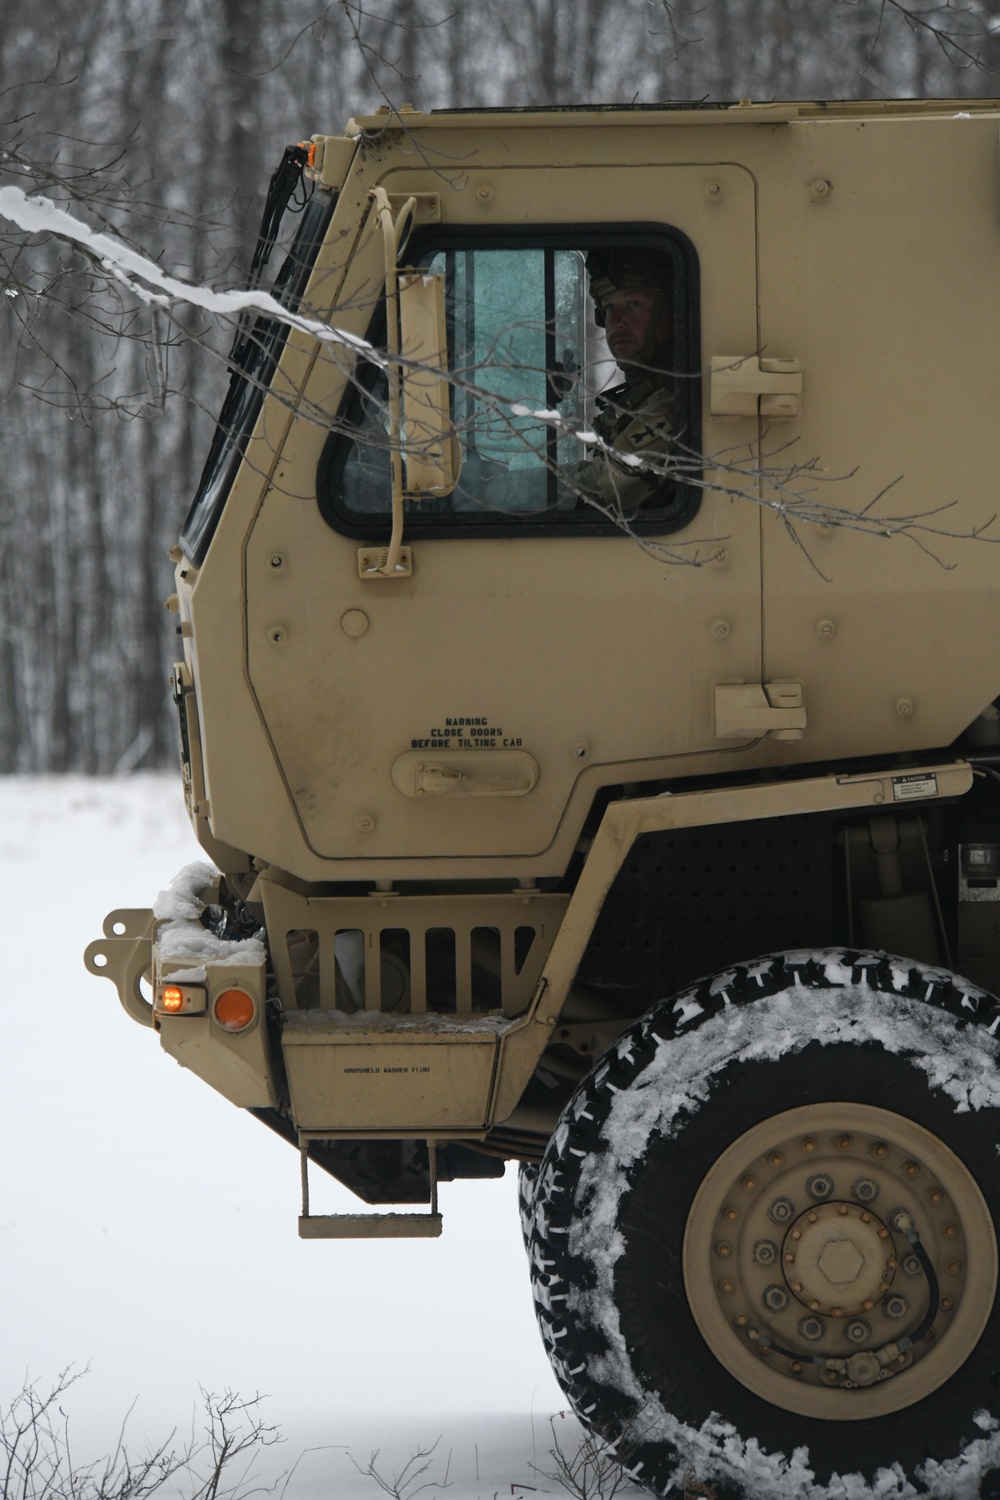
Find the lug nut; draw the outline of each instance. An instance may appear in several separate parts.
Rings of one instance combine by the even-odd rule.
[[[850,1150],[853,1144],[852,1136],[846,1134],[839,1137],[837,1144],[841,1150]]]
[[[734,1283],[730,1280],[724,1280],[719,1283],[719,1289],[726,1294],[731,1294],[734,1290]]]
[[[921,1273],[922,1267],[919,1259],[915,1254],[911,1254],[904,1257],[902,1263],[903,1270],[909,1275],[917,1275]]]
[[[829,1198],[834,1189],[834,1181],[827,1173],[813,1175],[807,1179],[806,1185],[807,1191],[813,1199],[822,1200]]]
[[[817,1142],[811,1138],[806,1138],[801,1142],[803,1151],[810,1153],[814,1152],[817,1148]]]
[[[725,1209],[724,1216],[728,1222],[734,1222],[739,1216],[739,1211],[734,1207],[730,1206]]]
[[[849,1341],[856,1344],[865,1343],[871,1336],[871,1328],[867,1321],[859,1318],[846,1325],[845,1334]]]
[[[888,1148],[884,1143],[878,1142],[872,1145],[872,1153],[877,1159],[882,1159],[888,1154]]]
[[[914,1177],[919,1174],[920,1168],[918,1164],[912,1161],[908,1161],[904,1166],[904,1172],[907,1177]]]
[[[778,1168],[784,1164],[784,1155],[780,1152],[776,1151],[769,1154],[767,1158],[768,1165],[773,1168]]]
[[[728,1257],[731,1253],[731,1246],[725,1242],[718,1242],[715,1247],[715,1252],[718,1257]]]
[[[951,1238],[955,1237],[957,1234],[957,1227],[953,1224],[947,1224],[944,1228],[943,1232],[946,1237]]]
[[[943,1310],[947,1311],[951,1309],[953,1305],[953,1298],[946,1296],[941,1298],[940,1305]]]
[[[766,1288],[763,1299],[767,1307],[772,1311],[780,1311],[787,1307],[789,1300],[788,1294],[784,1288],[777,1284],[771,1284]]]
[[[935,1188],[930,1190],[927,1195],[929,1201],[934,1205],[940,1204],[943,1196],[940,1190]]]
[[[768,1215],[775,1223],[787,1223],[794,1215],[794,1205],[788,1198],[779,1197],[772,1204],[768,1210]]]
[[[865,1203],[872,1203],[879,1196],[879,1186],[874,1180],[868,1177],[861,1177],[855,1181],[852,1187],[852,1193],[858,1201]]]
[[[883,1310],[888,1318],[897,1320],[903,1317],[909,1309],[909,1300],[901,1294],[895,1294],[886,1298],[883,1304]]]
[[[742,1179],[742,1185],[743,1189],[749,1192],[754,1191],[758,1185],[755,1177],[748,1175]]]
[[[958,1260],[953,1260],[947,1263],[947,1269],[949,1274],[956,1275],[961,1271],[961,1264]]]
[[[778,1258],[778,1249],[776,1244],[769,1240],[760,1240],[754,1244],[752,1255],[753,1260],[757,1265],[768,1266],[775,1264]]]
[[[822,1319],[817,1317],[807,1317],[800,1320],[798,1327],[799,1334],[804,1338],[810,1341],[816,1341],[822,1338],[825,1332],[825,1325]]]

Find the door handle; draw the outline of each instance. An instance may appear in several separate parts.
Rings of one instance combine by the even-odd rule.
[[[392,779],[398,790],[411,797],[459,798],[478,797],[513,797],[527,795],[538,782],[539,768],[533,757],[523,750],[484,750],[452,751],[434,757],[420,751],[407,752],[397,758],[392,767]]]

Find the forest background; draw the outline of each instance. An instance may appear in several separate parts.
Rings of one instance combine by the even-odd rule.
[[[74,0],[6,0],[0,42],[0,181],[48,195],[96,228],[110,228],[183,279],[216,287],[241,286],[251,259],[264,190],[285,145],[318,132],[337,133],[351,115],[406,101],[419,108],[598,102],[1000,96],[1000,8],[981,0],[413,0],[338,0],[319,8],[313,0],[107,0],[89,8]],[[232,329],[196,313],[170,322],[131,297],[69,245],[49,236],[27,235],[0,221],[0,772],[120,772],[172,763],[176,742],[166,683],[177,644],[162,602],[173,586],[167,558],[195,489],[223,392]]]

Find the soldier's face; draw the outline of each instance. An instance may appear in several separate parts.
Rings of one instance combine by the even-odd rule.
[[[636,357],[647,343],[653,311],[657,295],[654,289],[640,287],[614,291],[606,296],[603,303],[607,342],[612,355],[618,359]],[[665,343],[670,332],[669,311],[665,306],[660,315],[656,331],[656,343]]]

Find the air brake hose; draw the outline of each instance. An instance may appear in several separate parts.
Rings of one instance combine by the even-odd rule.
[[[931,1261],[915,1229],[911,1228],[905,1231],[905,1235],[920,1262],[928,1282],[928,1308],[923,1320],[913,1334],[898,1341],[898,1347],[904,1352],[920,1341],[932,1326],[938,1310],[940,1288],[936,1274]]]
[[[928,1307],[923,1319],[914,1332],[894,1342],[900,1353],[906,1353],[917,1344],[930,1329],[937,1315],[940,1291],[939,1282],[932,1263],[915,1229],[911,1227],[904,1231],[906,1238],[920,1262],[927,1280],[928,1290]],[[804,1352],[797,1352],[761,1337],[757,1342],[760,1349],[775,1353],[802,1364],[825,1365],[828,1357]],[[857,1351],[879,1354],[879,1350]]]

